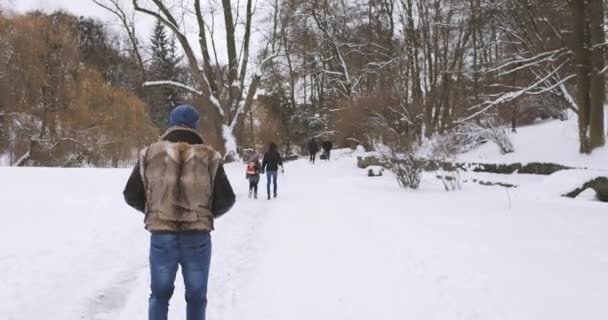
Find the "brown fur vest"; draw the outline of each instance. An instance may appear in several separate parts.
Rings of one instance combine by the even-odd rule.
[[[221,155],[206,145],[192,145],[181,142],[177,143],[166,141],[158,141],[140,152],[140,168],[146,194],[145,222],[147,230],[155,232],[213,231],[213,215],[211,211],[211,204],[214,181],[221,159]]]

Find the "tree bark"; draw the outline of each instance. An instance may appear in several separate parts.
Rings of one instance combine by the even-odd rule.
[[[232,122],[234,118],[238,116],[238,106],[234,105],[239,102],[237,101],[240,96],[240,88],[236,83],[238,76],[238,64],[235,40],[235,32],[232,11],[231,0],[222,0],[226,30],[226,42],[227,48],[229,69],[228,74],[229,100],[227,104],[228,108],[228,123]]]
[[[209,82],[211,93],[216,96],[218,95],[218,90],[215,79],[213,69],[211,65],[211,60],[209,50],[207,43],[205,22],[201,10],[200,4],[200,0],[195,0],[194,4],[195,8],[195,11],[199,28],[199,42],[203,59],[203,65],[204,71]]]
[[[577,97],[579,109],[579,116],[578,120],[579,128],[580,153],[589,153],[591,150],[590,146],[589,129],[590,118],[589,114],[590,108],[590,99],[589,95],[590,83],[589,74],[590,68],[590,63],[588,47],[588,36],[586,20],[585,0],[573,0],[572,4],[574,37],[573,42],[577,73],[577,82],[578,92]]]
[[[592,149],[605,145],[604,126],[604,111],[605,89],[605,80],[602,71],[605,65],[604,58],[604,50],[605,36],[603,28],[604,26],[604,9],[603,0],[588,0],[589,16],[590,27],[589,30],[589,35],[591,47],[591,65],[592,67],[590,83],[590,147]]]

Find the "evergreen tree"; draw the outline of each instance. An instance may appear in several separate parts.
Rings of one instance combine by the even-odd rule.
[[[167,35],[167,31],[164,25],[159,21],[157,21],[151,39],[151,44],[150,48],[152,61],[149,67],[149,72],[150,80],[158,81],[171,80],[177,80],[180,75],[180,62],[183,58],[178,52],[175,37]],[[183,99],[177,89],[173,87],[165,86],[161,87],[148,88],[148,100],[150,107],[150,115],[153,121],[158,127],[163,128],[167,126],[169,113],[172,108],[182,103]]]

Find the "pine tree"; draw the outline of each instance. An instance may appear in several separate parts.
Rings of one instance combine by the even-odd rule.
[[[180,71],[180,62],[183,58],[178,52],[175,37],[168,37],[166,27],[159,21],[157,21],[151,39],[151,44],[150,48],[152,61],[150,65],[149,75],[151,80],[161,81],[164,80],[175,80],[179,77]],[[154,87],[149,89],[148,100],[150,107],[150,115],[153,121],[158,127],[163,128],[167,126],[168,122],[168,117],[171,109],[183,101],[179,91],[172,87]]]

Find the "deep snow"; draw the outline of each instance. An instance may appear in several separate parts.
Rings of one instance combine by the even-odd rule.
[[[510,190],[467,183],[462,191],[447,193],[432,175],[426,175],[420,191],[400,191],[390,174],[368,179],[364,170],[355,169],[355,159],[344,153],[338,160],[311,165],[303,160],[289,163],[280,179],[278,200],[248,200],[243,165],[230,165],[226,168],[239,197],[235,208],[216,223],[209,294],[208,318],[229,320],[316,319],[441,319],[551,319],[608,319],[608,206],[599,202],[565,199],[544,190],[542,180],[513,177],[524,186]],[[0,318],[13,320],[146,319],[148,289],[147,250],[148,233],[143,229],[142,215],[124,205],[121,194],[129,170],[0,168],[0,196],[2,225],[0,255]],[[170,310],[170,319],[184,319],[183,285],[179,279]]]
[[[498,147],[492,143],[487,143],[472,150],[460,156],[459,160],[465,162],[500,163],[508,163],[551,162],[581,168],[608,170],[608,147],[604,147],[594,150],[591,155],[579,154],[578,124],[576,115],[572,115],[569,119],[564,121],[554,120],[547,120],[531,125],[518,128],[516,133],[511,133],[510,137],[515,147],[515,152],[504,155],[500,154]]]

